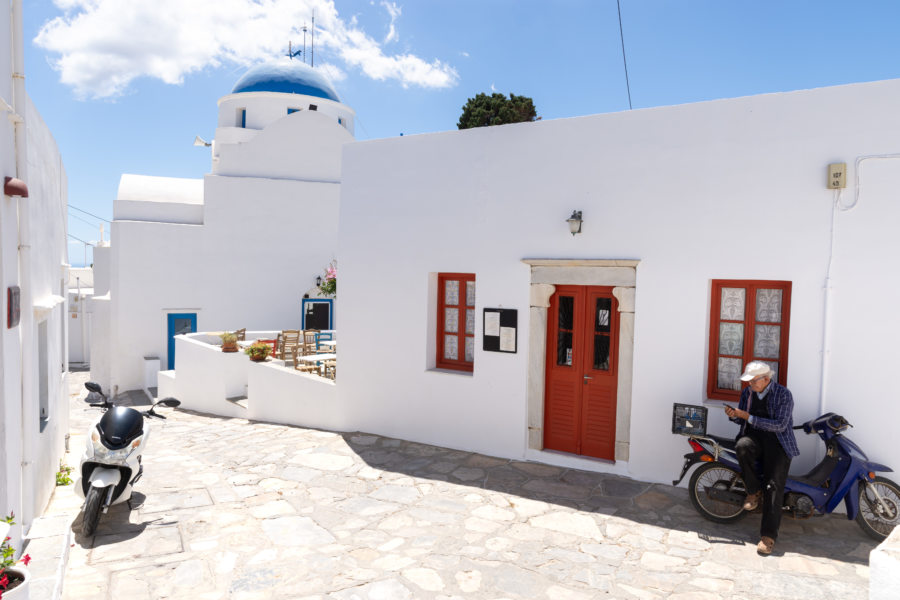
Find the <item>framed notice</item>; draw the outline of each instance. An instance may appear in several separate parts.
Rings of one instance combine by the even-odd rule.
[[[517,309],[485,308],[483,314],[483,350],[487,351],[513,353],[517,352]]]
[[[20,318],[20,302],[21,294],[19,286],[9,286],[7,292],[7,327],[10,329],[15,327],[19,324]]]

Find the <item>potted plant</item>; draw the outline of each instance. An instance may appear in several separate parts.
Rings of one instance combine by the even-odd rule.
[[[8,530],[14,523],[14,515],[10,515],[4,519],[0,520],[0,562],[0,597],[9,600],[27,600],[29,596],[28,591],[30,576],[26,568],[31,559],[29,555],[24,555],[20,561],[23,566],[16,566],[17,562],[14,558],[15,550],[9,543],[11,538],[7,536]]]
[[[244,351],[249,356],[251,361],[257,362],[261,362],[265,360],[271,351],[271,346],[263,342],[255,342],[246,348]]]
[[[337,281],[337,270],[336,261],[333,261],[325,270],[325,280],[318,286],[322,295],[334,297],[336,296]]]
[[[236,333],[228,332],[224,332],[219,335],[222,341],[221,348],[223,352],[233,353],[238,351],[237,341],[238,337]]]

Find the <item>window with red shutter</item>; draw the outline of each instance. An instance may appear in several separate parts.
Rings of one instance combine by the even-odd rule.
[[[438,280],[437,324],[436,349],[436,367],[471,372],[473,370],[475,347],[475,275],[460,273],[439,273]]]
[[[711,301],[709,357],[707,396],[711,399],[738,400],[742,385],[740,376],[747,361],[758,360],[767,363],[775,372],[775,378],[781,385],[786,385],[790,314],[791,282],[784,281],[728,280],[712,280]]]

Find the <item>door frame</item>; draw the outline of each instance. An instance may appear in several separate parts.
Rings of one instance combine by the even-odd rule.
[[[636,269],[640,260],[598,259],[523,259],[522,262],[530,266],[530,304],[529,347],[527,385],[527,449],[532,450],[543,450],[546,356],[549,300],[558,285],[603,286],[613,287],[613,296],[618,300],[619,323],[618,344],[618,367],[615,462],[627,462],[630,454],[630,425],[632,390],[634,338],[634,302],[636,286]]]
[[[175,349],[174,330],[174,320],[177,318],[187,318],[191,320],[192,332],[197,332],[197,313],[167,313],[167,370],[174,370]]]

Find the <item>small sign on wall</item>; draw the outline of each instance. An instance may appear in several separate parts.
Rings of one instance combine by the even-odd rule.
[[[489,351],[513,353],[517,352],[517,309],[485,308],[483,314],[483,351]]]
[[[21,294],[19,286],[9,286],[7,292],[7,325],[8,329],[14,328],[19,324],[20,318],[20,296]]]

